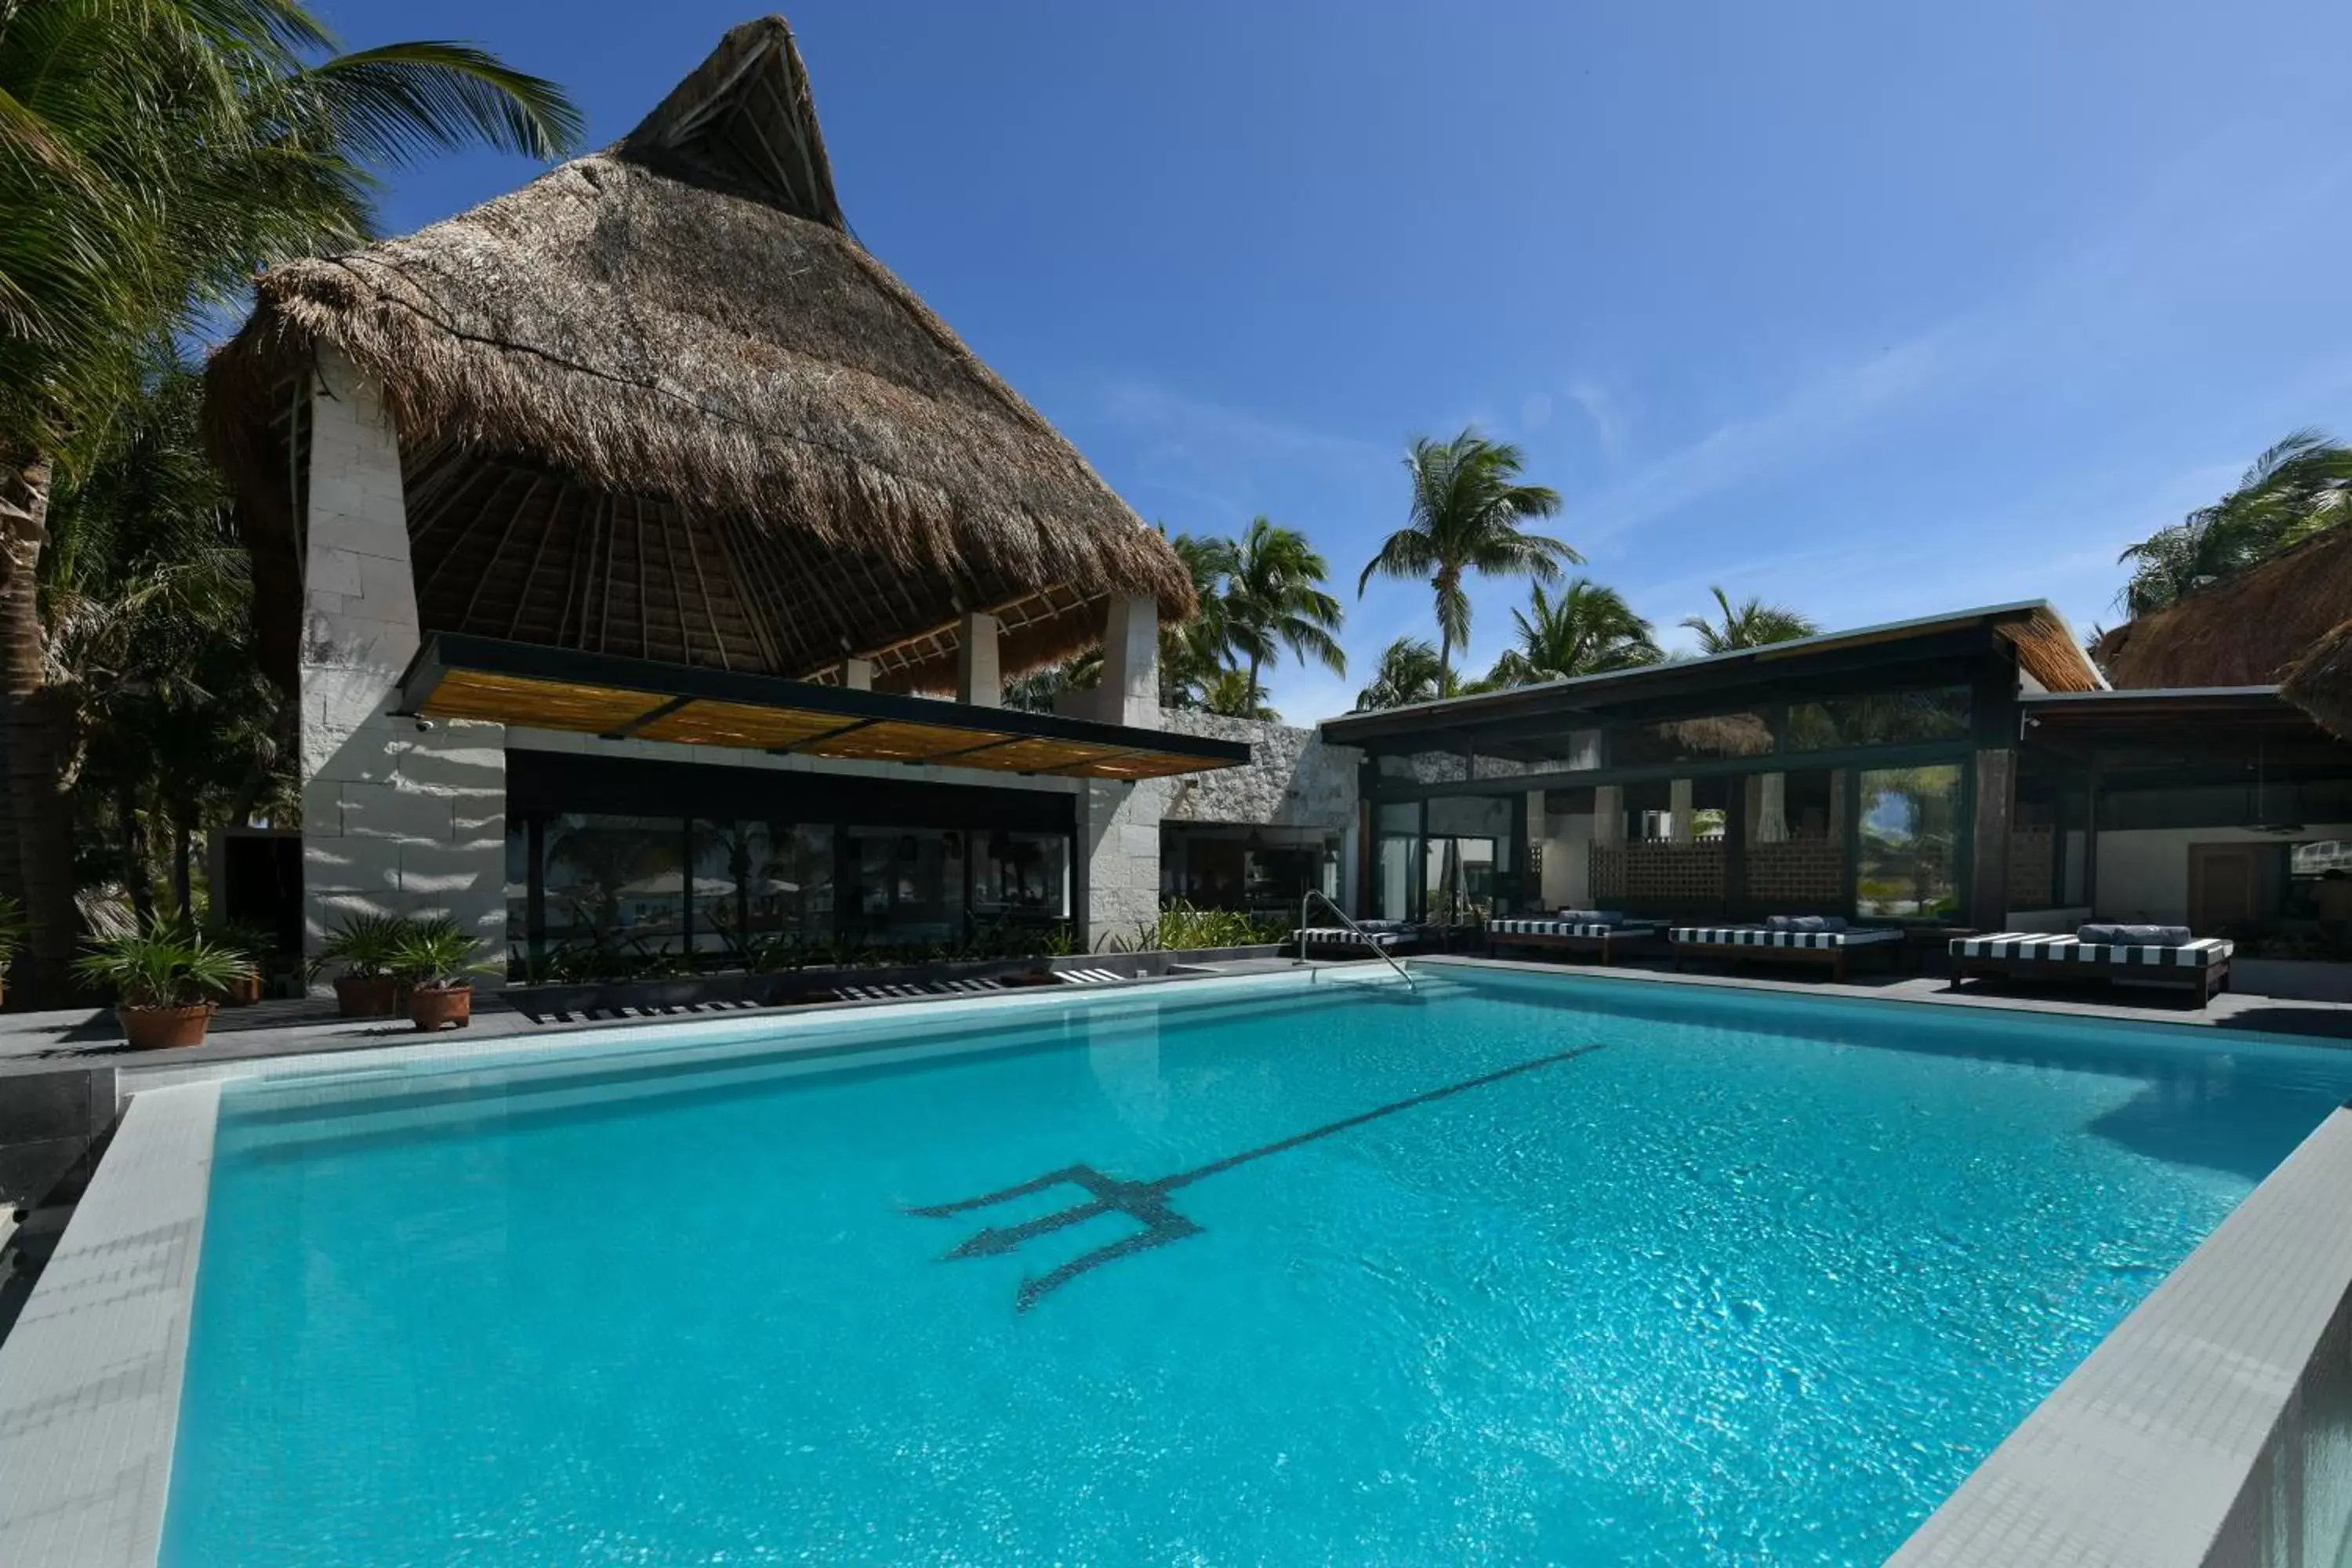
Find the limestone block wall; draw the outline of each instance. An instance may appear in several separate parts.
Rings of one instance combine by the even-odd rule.
[[[419,634],[397,437],[373,388],[341,355],[322,347],[311,407],[300,680],[305,947],[314,952],[331,924],[349,911],[448,915],[477,931],[493,959],[504,953],[505,756],[502,727],[442,721],[428,729],[392,717],[397,680],[418,648]]]
[[[1250,764],[1186,776],[1171,783],[1165,816],[1172,821],[1309,826],[1344,832],[1357,824],[1359,770],[1362,753],[1355,748],[1326,743],[1314,730],[1184,710],[1166,710],[1161,726],[1172,731],[1250,744],[1254,755]]]

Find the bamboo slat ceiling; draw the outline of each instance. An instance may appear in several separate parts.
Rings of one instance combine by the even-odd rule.
[[[1249,761],[1247,745],[1150,730],[681,666],[632,657],[578,652],[503,640],[443,634],[430,637],[402,680],[403,710],[422,718],[478,721],[600,735],[769,751],[845,760],[930,763],[997,772],[1130,781],[1213,770]]]

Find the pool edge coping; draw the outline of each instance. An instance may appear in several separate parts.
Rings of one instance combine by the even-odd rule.
[[[2304,1467],[2305,1434],[2294,1418],[2329,1341],[2343,1338],[2352,1301],[2352,1104],[2333,1112],[2020,1423],[1889,1559],[1889,1568],[2008,1568],[2014,1563],[2062,1562],[2087,1568],[2197,1568],[2215,1563],[2312,1563],[2304,1475],[2277,1476],[2280,1466]]]
[[[33,1568],[145,1568],[159,1557],[209,1194],[220,1085],[204,1081],[141,1094],[126,1113],[67,1231],[0,1352],[0,1562]]]

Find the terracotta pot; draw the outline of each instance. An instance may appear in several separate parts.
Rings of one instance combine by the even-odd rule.
[[[409,989],[406,1006],[412,1022],[418,1030],[431,1032],[451,1026],[464,1027],[469,1026],[472,992],[471,983],[463,982],[448,986],[418,986]]]
[[[394,1016],[398,1009],[400,986],[391,976],[362,977],[343,975],[333,982],[340,1016],[346,1017],[378,1017]]]
[[[203,1043],[215,1005],[206,1002],[184,1006],[152,1007],[117,1006],[116,1016],[132,1049],[150,1049],[195,1047]]]
[[[223,991],[222,1005],[234,1006],[252,1005],[262,999],[264,983],[258,972],[231,982]]]

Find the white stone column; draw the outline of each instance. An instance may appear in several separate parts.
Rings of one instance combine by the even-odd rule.
[[[1772,844],[1787,842],[1790,837],[1786,809],[1786,773],[1773,773],[1748,776],[1745,785],[1749,843]]]
[[[1081,885],[1075,910],[1080,933],[1089,952],[1135,947],[1145,927],[1156,925],[1160,910],[1160,830],[1171,793],[1169,781],[1121,782],[1087,779],[1076,797],[1077,848]]]
[[[1686,846],[1694,841],[1693,781],[1686,779],[1675,779],[1670,782],[1670,801],[1668,821],[1668,842]]]
[[[959,678],[958,700],[963,704],[993,708],[1003,706],[1003,682],[1000,671],[1000,624],[996,616],[970,612],[961,617],[960,627]]]
[[[373,387],[336,350],[321,345],[312,397],[300,665],[305,950],[314,952],[331,924],[352,912],[449,916],[476,933],[492,962],[505,957],[505,750],[502,726],[394,718],[397,682],[420,645],[397,437]]]
[[[1600,847],[1619,847],[1625,842],[1625,812],[1622,785],[1601,785],[1595,787],[1595,815],[1591,843]]]
[[[1108,721],[1148,728],[1160,727],[1158,678],[1159,631],[1156,601],[1150,597],[1117,597],[1109,602],[1104,643],[1104,668],[1101,684],[1101,717]]]

